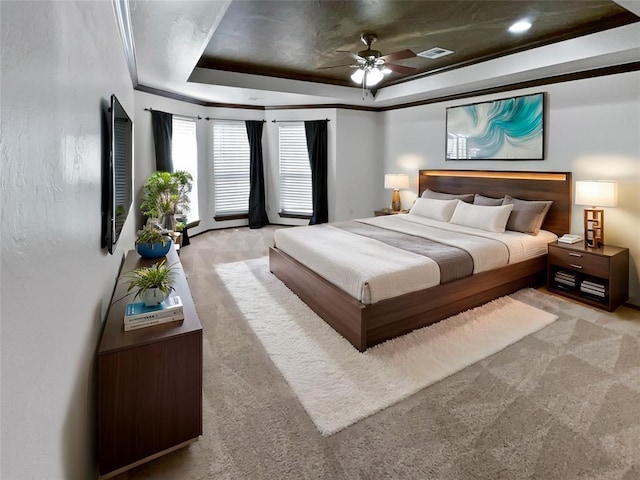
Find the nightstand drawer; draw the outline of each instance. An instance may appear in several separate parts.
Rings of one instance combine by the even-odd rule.
[[[578,251],[572,251],[567,249],[551,247],[550,245],[549,252],[549,261],[553,264],[581,272],[585,274],[592,275],[604,278],[608,278],[609,274],[609,258]]]

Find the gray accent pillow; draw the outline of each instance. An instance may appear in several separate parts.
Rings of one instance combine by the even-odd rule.
[[[423,198],[429,198],[434,199],[445,200],[458,199],[467,203],[473,203],[474,198],[474,194],[451,194],[433,191],[429,189],[425,189],[421,196]]]
[[[487,197],[479,194],[475,194],[473,204],[487,206],[499,206],[503,205],[504,198],[497,198]]]
[[[537,235],[553,201],[534,201],[522,200],[506,195],[502,205],[513,204],[513,209],[509,217],[506,227],[507,230],[516,231],[533,235]]]

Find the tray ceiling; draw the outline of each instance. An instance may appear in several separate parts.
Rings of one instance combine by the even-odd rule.
[[[272,107],[331,104],[383,107],[558,75],[640,61],[640,3],[636,0],[519,1],[467,0],[432,1],[392,0],[153,0],[129,0],[132,36],[135,40],[136,88],[201,103]],[[379,39],[372,46],[384,55],[408,48],[417,54],[435,47],[454,51],[450,55],[434,59],[419,56],[397,60],[392,63],[416,69],[409,74],[391,73],[369,94],[351,81],[353,56],[339,50],[356,53],[366,48],[359,38],[362,33],[375,33]],[[521,19],[528,19],[533,25],[528,32],[517,35],[508,32],[508,26]]]
[[[360,40],[360,33],[373,32],[379,37],[373,48],[385,54],[410,48],[416,54],[437,47],[453,51],[450,55],[434,59],[419,56],[394,62],[417,69],[411,74],[390,73],[378,87],[383,87],[406,77],[413,78],[442,70],[471,64],[512,53],[638,21],[638,17],[611,1],[524,1],[461,0],[453,1],[398,1],[378,0],[370,1],[245,0],[232,2],[203,52],[197,67],[358,87],[349,80],[353,69],[348,66],[326,69],[334,65],[354,64],[353,60],[344,50],[356,53],[366,48]],[[508,31],[509,26],[520,19],[527,19],[534,25],[527,33],[513,34]]]

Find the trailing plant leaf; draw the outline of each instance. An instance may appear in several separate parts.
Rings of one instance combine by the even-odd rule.
[[[136,289],[134,300],[148,290],[159,289],[163,294],[167,295],[174,290],[173,284],[175,277],[174,266],[167,266],[165,259],[148,267],[140,267],[124,274],[122,276],[129,279],[128,293]]]

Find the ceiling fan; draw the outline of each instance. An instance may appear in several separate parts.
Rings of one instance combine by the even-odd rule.
[[[411,67],[390,63],[387,62],[415,57],[417,55],[412,51],[407,49],[384,55],[378,50],[374,50],[370,47],[377,40],[377,36],[373,33],[362,33],[360,37],[362,42],[366,45],[366,49],[361,51],[356,54],[345,50],[336,50],[339,52],[348,54],[352,56],[356,63],[321,67],[320,69],[334,68],[347,66],[358,69],[351,75],[351,79],[356,83],[368,87],[372,87],[378,84],[384,77],[384,75],[394,72],[405,74],[413,73],[416,69]]]

